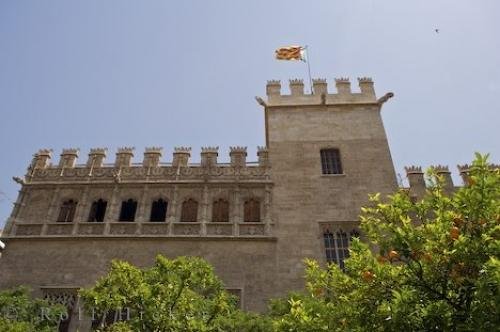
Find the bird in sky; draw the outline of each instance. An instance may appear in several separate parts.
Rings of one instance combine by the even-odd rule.
[[[439,29],[436,28],[435,31],[437,33],[439,33]]]

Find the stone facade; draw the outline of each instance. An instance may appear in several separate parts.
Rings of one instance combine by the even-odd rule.
[[[258,147],[257,162],[248,162],[246,147],[230,147],[230,164],[218,163],[218,147],[202,147],[200,164],[189,163],[192,148],[176,147],[170,164],[161,162],[162,149],[158,147],[146,148],[142,163],[133,163],[135,150],[130,147],[119,148],[113,164],[104,163],[108,151],[103,148],[91,149],[85,164],[77,164],[79,149],[64,149],[57,165],[51,164],[52,151],[45,149],[36,153],[26,175],[15,179],[21,186],[18,198],[2,236],[7,246],[0,261],[0,287],[4,288],[22,284],[31,286],[37,295],[63,299],[72,307],[78,306],[78,298],[73,296],[78,288],[91,285],[106,272],[112,259],[123,259],[140,266],[150,266],[158,253],[171,257],[182,255],[200,256],[208,260],[225,283],[226,287],[239,295],[244,310],[264,311],[269,298],[285,295],[288,291],[303,288],[303,260],[306,256],[326,263],[324,233],[358,232],[358,215],[370,192],[389,194],[397,188],[396,177],[380,113],[383,103],[393,96],[390,92],[377,100],[371,78],[358,78],[360,92],[352,92],[349,80],[341,77],[335,81],[337,93],[329,93],[326,80],[314,80],[314,94],[305,94],[302,80],[290,80],[290,95],[282,95],[280,81],[269,81],[267,85],[267,100],[256,97],[265,114],[266,147]],[[321,150],[338,150],[342,171],[327,175]],[[412,195],[420,195],[425,187],[420,167],[407,168]],[[152,222],[152,204],[160,199],[166,203],[166,214],[162,222]],[[135,207],[133,222],[121,221],[125,202],[133,202]],[[97,219],[94,202],[106,202],[101,221]],[[89,321],[73,322],[69,330],[88,328]],[[184,221],[183,210],[188,201],[191,206],[191,220]],[[449,175],[447,168],[440,167],[439,171]]]

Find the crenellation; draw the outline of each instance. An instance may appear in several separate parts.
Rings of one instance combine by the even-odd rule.
[[[426,185],[424,175],[420,166],[406,166],[405,169],[410,187],[410,196],[417,198],[418,197],[422,197],[425,193],[426,189]]]
[[[304,83],[302,79],[293,79],[289,81],[290,90],[290,94],[281,94],[281,81],[274,80],[268,81],[266,86],[267,102],[263,101],[261,97],[257,97],[258,102],[265,107],[312,105],[322,105],[369,104],[377,105],[376,95],[374,89],[374,84],[372,79],[368,77],[364,77],[358,78],[360,92],[351,92],[351,83],[347,77],[335,78],[336,93],[329,93],[327,80],[319,78],[313,80],[313,94],[306,94],[304,91]]]
[[[79,149],[75,148],[66,148],[68,149],[63,149],[61,155],[59,163],[59,168],[74,168],[78,157],[79,151]]]
[[[348,78],[340,77],[342,78],[335,78],[335,83],[338,94],[341,95],[346,96],[351,94],[351,84]]]
[[[327,95],[328,93],[328,88],[326,79],[322,78],[317,78],[312,80],[313,86],[313,93],[319,95],[323,95],[321,94]]]
[[[415,174],[413,173],[419,174],[423,174],[421,166],[415,166],[411,165],[413,166],[406,166],[405,169],[406,173],[409,174]]]
[[[269,159],[269,152],[267,147],[262,146],[258,146],[257,149],[257,153],[259,166],[263,167],[267,167],[270,166]]]
[[[191,155],[191,147],[186,147],[180,146],[182,147],[175,147],[174,150],[173,157],[172,166],[176,168],[181,167],[187,167],[189,162],[189,159]]]
[[[162,155],[162,152],[163,148],[161,147],[146,147],[144,154],[143,165],[143,167],[149,168],[152,167],[158,167],[160,163],[160,159]]]
[[[289,79],[289,84],[290,92],[292,96],[300,96],[304,95],[304,84],[302,79],[291,79],[290,81]]]
[[[49,166],[49,162],[51,158],[53,150],[51,149],[40,149],[38,152],[33,155],[33,159],[31,164],[31,168],[34,169],[44,169]]]
[[[217,162],[218,152],[219,147],[215,147],[202,147],[201,150],[201,166],[204,167],[213,167],[217,166]]]
[[[281,84],[280,80],[268,80],[267,82],[266,89],[266,93],[269,98],[270,98],[273,96],[279,96],[281,93]]]
[[[132,159],[134,155],[133,152],[135,148],[133,147],[121,147],[117,149],[117,150],[115,162],[115,166],[116,168],[129,167],[131,166]]]
[[[362,95],[369,96],[375,98],[374,84],[372,79],[368,77],[360,77],[362,78],[358,78],[358,82],[361,92]]]
[[[230,147],[230,154],[231,166],[236,167],[245,167],[246,165],[247,149],[247,147],[239,146],[233,146],[235,147]]]
[[[107,148],[91,148],[89,153],[88,156],[87,167],[92,168],[100,168],[102,167],[104,163],[104,159],[106,158]]]

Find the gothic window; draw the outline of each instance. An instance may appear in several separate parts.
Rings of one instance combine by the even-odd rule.
[[[229,202],[225,200],[221,199],[214,201],[212,211],[212,221],[215,222],[229,222]]]
[[[57,222],[72,222],[74,218],[75,213],[77,204],[77,202],[71,199],[70,200],[64,201],[61,206],[60,209],[59,215],[57,219]]]
[[[136,201],[132,199],[128,199],[127,201],[123,201],[121,205],[121,209],[120,214],[119,221],[133,222],[135,220],[135,216],[137,208],[137,201]]]
[[[164,200],[160,198],[159,200],[153,201],[151,209],[150,220],[152,222],[162,222],[166,221],[167,207],[167,202]]]
[[[244,206],[244,222],[260,222],[260,201],[252,198],[252,199],[245,201]]]
[[[89,215],[88,222],[103,222],[107,206],[107,201],[100,199],[92,203]]]
[[[321,157],[322,171],[323,174],[343,174],[343,170],[341,164],[340,153],[338,149],[322,149],[320,152]]]
[[[182,203],[181,217],[180,221],[183,222],[196,222],[197,220],[198,204],[198,202],[192,199],[188,199]]]
[[[326,254],[326,261],[329,263],[333,263],[339,265],[341,269],[344,269],[344,263],[345,259],[349,257],[349,245],[353,237],[359,237],[359,233],[354,230],[349,234],[341,230],[333,233],[326,229],[323,234],[324,243]]]

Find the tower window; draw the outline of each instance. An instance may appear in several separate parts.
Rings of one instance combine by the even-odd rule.
[[[215,222],[229,222],[229,202],[225,200],[221,199],[219,199],[213,203],[212,216],[212,221]]]
[[[340,153],[338,149],[324,149],[320,150],[322,169],[322,174],[343,174],[343,170],[341,164]]]
[[[105,201],[101,199],[97,200],[92,203],[89,215],[88,222],[103,222],[107,206],[107,201]]]
[[[359,233],[357,231],[353,231],[349,234],[341,230],[335,233],[333,233],[327,230],[323,234],[324,243],[326,254],[326,261],[329,263],[333,263],[338,265],[343,270],[345,267],[344,263],[345,259],[349,257],[349,246],[350,242],[353,237],[359,237]]]
[[[260,222],[260,201],[255,199],[250,199],[250,200],[244,202],[244,222]]]
[[[119,221],[133,222],[135,220],[135,216],[137,208],[137,201],[133,200],[134,199],[130,199],[122,202],[120,214]]]
[[[74,218],[75,213],[77,204],[77,202],[71,199],[70,200],[64,201],[61,206],[58,218],[57,217],[57,222],[72,222]]]
[[[162,222],[166,221],[167,207],[167,202],[164,200],[160,198],[152,203],[150,218],[150,221],[155,222]]]
[[[182,203],[181,217],[180,221],[183,222],[196,222],[197,220],[198,208],[198,202],[192,199],[188,199]]]

